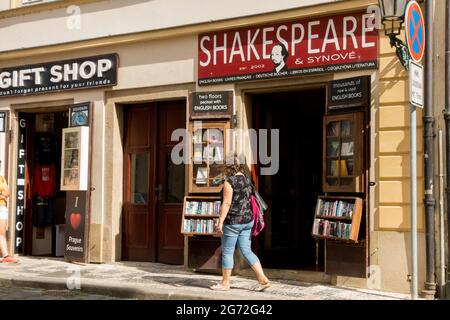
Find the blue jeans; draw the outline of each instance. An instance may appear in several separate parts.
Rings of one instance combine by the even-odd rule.
[[[222,244],[222,267],[225,269],[232,269],[234,261],[233,257],[235,248],[237,243],[241,253],[249,265],[252,266],[259,261],[258,257],[252,252],[251,247],[251,232],[253,225],[253,220],[249,224],[236,224],[232,225],[226,224],[223,225],[223,232],[221,240]]]

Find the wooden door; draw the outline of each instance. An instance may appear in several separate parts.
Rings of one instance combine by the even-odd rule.
[[[157,209],[158,231],[157,262],[171,264],[183,264],[183,258],[184,238],[180,232],[181,228],[183,201],[185,193],[185,164],[176,164],[172,161],[171,156],[172,149],[179,141],[171,141],[172,132],[177,129],[186,128],[185,101],[173,101],[173,102],[158,103],[158,169],[156,185],[157,185]]]
[[[182,205],[185,190],[184,175],[184,165],[174,165],[170,156],[173,147],[177,142],[170,141],[173,130],[177,128],[185,128],[185,101],[175,102],[154,103],[129,107],[125,110],[125,118],[124,183],[123,231],[123,260],[159,262],[177,264],[183,264],[183,238],[180,232]]]
[[[156,151],[156,109],[154,105],[149,104],[137,107],[127,108],[125,115],[126,130],[125,139],[124,164],[124,194],[123,217],[123,259],[134,261],[155,261],[156,255],[155,247],[157,226],[156,226],[154,178]]]

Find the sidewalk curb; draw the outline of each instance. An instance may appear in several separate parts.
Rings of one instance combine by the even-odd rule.
[[[108,285],[94,280],[84,281],[82,279],[81,287],[78,292],[89,294],[107,295],[113,297],[133,299],[175,300],[188,300],[192,299],[199,300],[211,299],[211,297],[206,297],[201,295],[191,294],[185,294],[171,290],[157,288],[151,289],[151,288],[125,287],[122,285],[109,283]],[[0,286],[9,287],[22,287],[39,288],[47,290],[69,290],[66,283],[66,279],[58,279],[46,277],[41,277],[37,279],[34,277],[24,277],[20,279],[8,277],[0,277]]]
[[[224,296],[222,294],[220,299],[214,292],[202,294],[181,288],[174,289],[158,288],[153,288],[149,286],[139,285],[128,286],[126,287],[121,283],[110,283],[106,284],[100,281],[89,279],[90,280],[83,279],[80,287],[79,292],[86,294],[104,295],[113,297],[131,299],[154,300],[259,300],[254,298],[245,296]],[[38,279],[35,277],[22,277],[19,279],[14,277],[0,276],[0,286],[5,287],[17,287],[40,288],[46,290],[69,290],[66,283],[66,279],[58,279],[47,277],[41,277]]]

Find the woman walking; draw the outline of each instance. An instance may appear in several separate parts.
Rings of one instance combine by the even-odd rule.
[[[3,176],[0,175],[0,250],[3,258],[0,262],[5,263],[14,263],[18,261],[12,257],[8,255],[7,243],[6,238],[6,230],[8,223],[8,219],[7,200],[10,194],[6,180]],[[1,169],[1,164],[2,164],[0,159],[0,171]]]
[[[222,251],[222,281],[219,283],[210,287],[210,289],[215,290],[226,291],[230,289],[230,279],[234,263],[233,258],[236,245],[237,244],[243,257],[255,272],[259,285],[255,290],[263,291],[271,286],[269,280],[265,275],[258,257],[251,251],[251,233],[254,221],[251,207],[250,196],[252,191],[252,187],[249,179],[246,175],[247,170],[244,164],[240,164],[238,157],[234,156],[231,162],[227,162],[225,173],[226,178],[223,189],[223,198],[219,220],[218,229],[218,234],[221,235]]]

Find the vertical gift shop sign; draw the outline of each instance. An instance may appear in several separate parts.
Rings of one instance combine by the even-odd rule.
[[[25,176],[26,154],[26,133],[27,125],[25,115],[26,114],[20,113],[18,115],[19,119],[18,142],[17,167],[16,207],[15,236],[15,254],[23,254],[23,241],[25,200]]]
[[[364,69],[378,69],[378,32],[375,27],[375,20],[372,14],[367,14],[363,12],[356,12],[312,19],[297,20],[281,23],[203,34],[198,36],[198,85],[204,85],[231,82],[265,79]],[[275,68],[278,64],[280,55],[284,57],[285,67],[277,72]],[[272,61],[272,50],[279,58]]]
[[[66,261],[71,261],[87,263],[88,259],[89,220],[90,206],[89,208],[90,198],[90,188],[86,191],[66,191],[66,206],[65,219],[66,223],[65,230],[65,245],[64,256]],[[92,107],[90,102],[73,105],[69,111],[69,119],[70,127],[79,127],[81,126],[92,127]],[[90,170],[88,170],[88,187],[90,184]],[[91,144],[91,132],[88,143]],[[90,145],[89,147],[89,154],[91,154]]]

